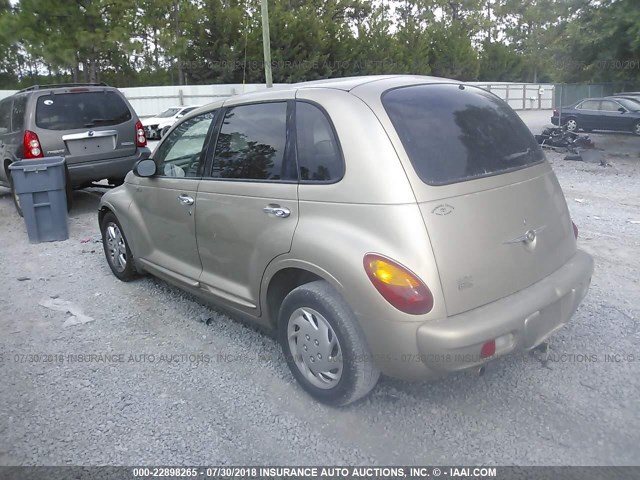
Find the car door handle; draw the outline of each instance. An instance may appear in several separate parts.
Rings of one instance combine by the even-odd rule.
[[[273,215],[280,218],[284,218],[289,217],[291,212],[288,208],[275,204],[269,204],[262,209],[264,213]]]
[[[188,195],[182,194],[178,196],[178,201],[184,205],[193,205],[194,203],[194,199]]]

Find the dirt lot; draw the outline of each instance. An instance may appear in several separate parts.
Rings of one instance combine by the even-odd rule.
[[[562,160],[562,154],[548,154],[565,192],[573,218],[580,228],[580,247],[595,255],[596,269],[590,293],[570,324],[552,339],[550,361],[545,364],[539,354],[516,354],[492,362],[482,378],[464,372],[432,383],[411,384],[384,378],[366,401],[338,410],[316,404],[296,386],[273,339],[226,317],[163,282],[149,277],[125,285],[112,277],[102,252],[96,218],[100,190],[75,192],[68,242],[29,245],[21,219],[15,213],[8,191],[0,189],[0,464],[201,464],[441,464],[636,465],[640,454],[640,283],[640,138],[614,133],[591,135],[598,146],[606,146],[608,166]],[[69,314],[40,306],[41,300],[71,301],[94,321],[65,327]],[[534,130],[545,122],[548,112],[525,112],[522,116]]]

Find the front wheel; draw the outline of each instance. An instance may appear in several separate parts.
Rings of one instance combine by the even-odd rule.
[[[634,123],[633,128],[632,130],[634,134],[640,136],[640,121],[638,121]]]
[[[133,280],[136,276],[136,270],[133,261],[133,257],[121,227],[117,219],[113,213],[109,212],[104,216],[101,226],[103,247],[107,261],[112,272],[117,278],[125,282]]]
[[[326,281],[316,281],[296,287],[286,297],[281,305],[278,322],[279,339],[289,367],[295,378],[308,393],[320,402],[336,406],[347,405],[367,395],[374,388],[381,374],[373,362],[372,356],[360,327],[351,309],[336,291]]]

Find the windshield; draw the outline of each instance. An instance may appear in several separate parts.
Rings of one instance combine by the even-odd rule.
[[[170,108],[155,117],[160,118],[166,118],[174,116],[180,111],[180,108]]]
[[[525,167],[543,161],[545,157],[533,136],[515,112],[502,100],[480,88],[451,84],[432,84],[404,87],[388,91],[382,95],[383,104],[395,128],[414,169],[423,182],[435,185],[448,184],[501,173]]]
[[[123,123],[131,119],[132,115],[126,103],[116,91],[96,91],[94,92],[84,92],[43,95],[38,98],[36,109],[36,124],[39,128],[54,130],[66,130],[116,125]]]

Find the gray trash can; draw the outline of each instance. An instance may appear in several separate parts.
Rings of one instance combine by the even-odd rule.
[[[30,242],[35,243],[64,240],[68,239],[65,161],[64,157],[46,157],[38,159],[23,160],[12,163],[9,167],[11,173],[15,191],[19,198]]]

